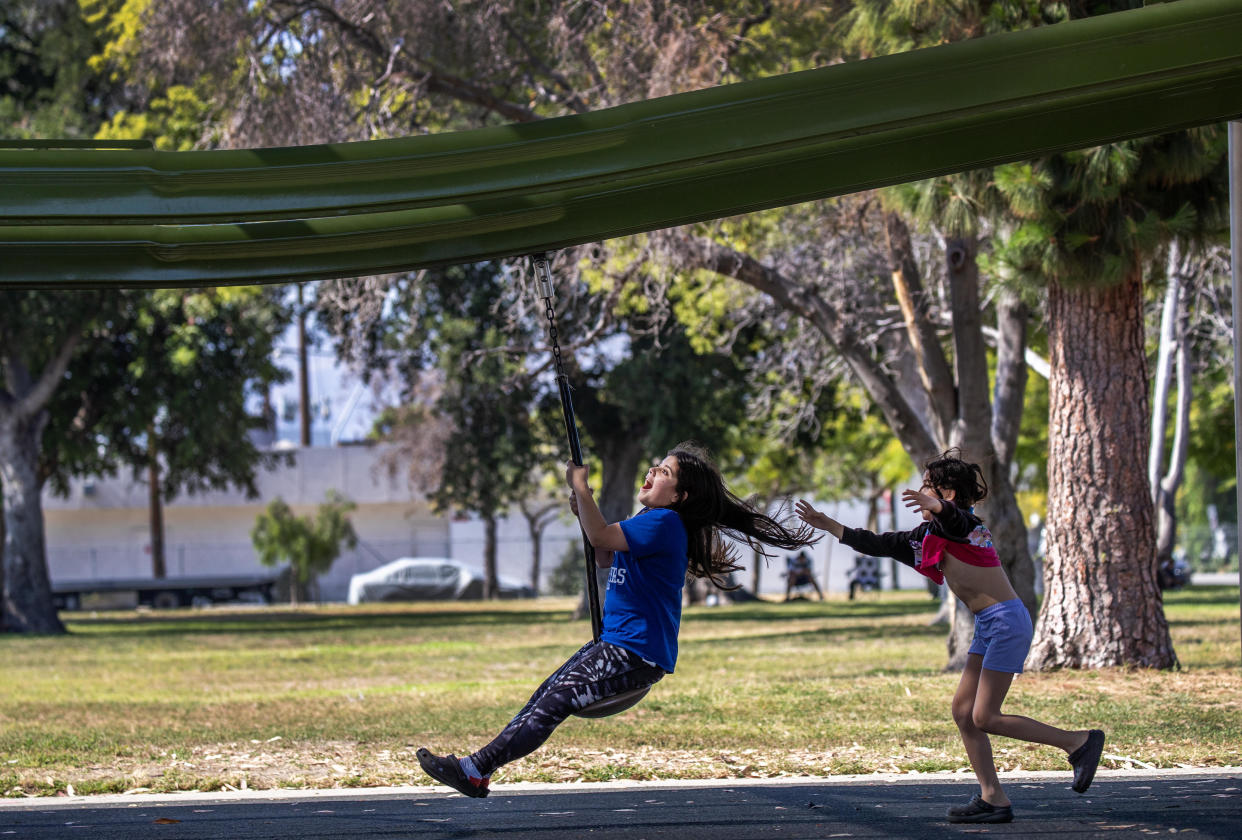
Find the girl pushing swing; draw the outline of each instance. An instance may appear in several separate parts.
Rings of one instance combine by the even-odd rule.
[[[1091,784],[1102,754],[1105,737],[1102,730],[1064,730],[1027,717],[1002,713],[1001,706],[1016,674],[1020,674],[1034,633],[1029,613],[1013,589],[992,544],[990,532],[973,512],[973,506],[988,493],[979,465],[963,461],[952,450],[926,464],[921,488],[902,491],[904,504],[921,513],[924,522],[911,531],[880,533],[846,527],[801,499],[795,509],[804,523],[827,531],[847,546],[865,554],[894,558],[939,583],[946,583],[975,615],[975,633],[952,705],[952,713],[981,790],[964,804],[948,808],[949,823],[1001,823],[1013,820],[1012,805],[999,781],[988,735],[994,734],[1057,747],[1065,751],[1073,771],[1072,789],[1083,794]]]

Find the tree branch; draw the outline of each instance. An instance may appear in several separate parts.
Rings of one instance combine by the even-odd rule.
[[[38,380],[26,393],[19,395],[14,411],[19,417],[31,417],[44,408],[61,382],[73,354],[82,338],[81,329],[72,331],[61,345],[55,356],[45,366]]]
[[[885,214],[885,235],[888,248],[892,281],[905,323],[909,339],[919,363],[919,374],[932,408],[936,437],[943,441],[948,439],[953,417],[956,412],[956,397],[953,375],[933,323],[928,314],[930,307],[927,293],[922,284],[920,271],[914,255],[909,229],[903,217],[894,211]]]
[[[1028,371],[1034,373],[1045,380],[1049,379],[1051,371],[1050,362],[1028,346],[1023,353],[1023,358]],[[982,332],[986,340],[994,347],[998,347],[1000,343],[1000,335],[998,330],[984,325]]]
[[[532,65],[550,78],[566,92],[565,104],[577,113],[583,113],[589,110],[589,106],[579,97],[567,78],[543,61],[534,51],[528,43],[516,30],[511,24],[507,15],[501,15],[500,20],[502,26],[509,35],[514,38]]]
[[[531,122],[541,118],[529,108],[501,99],[480,86],[442,70],[428,60],[406,54],[402,45],[387,46],[382,39],[366,28],[345,18],[330,6],[321,2],[308,2],[300,5],[303,9],[317,13],[332,23],[378,60],[388,65],[405,68],[398,70],[385,71],[394,77],[405,76],[417,79],[430,92],[446,95],[463,102],[478,105],[515,122]],[[398,56],[408,56],[406,61],[398,61]],[[415,65],[421,65],[427,69],[421,70]]]
[[[916,463],[922,463],[940,450],[922,419],[912,408],[896,383],[869,353],[833,307],[792,280],[748,255],[718,243],[700,239],[686,250],[685,257],[693,266],[733,278],[769,295],[781,306],[810,323],[849,365],[857,378],[884,414],[890,428]]]
[[[449,96],[460,101],[477,105],[515,122],[532,122],[541,119],[540,115],[530,109],[499,98],[479,86],[437,68],[428,61],[412,57],[411,62],[424,65],[431,69],[419,71],[410,66],[407,75],[418,77],[428,91]]]
[[[992,449],[991,433],[993,414],[988,385],[987,361],[982,331],[976,242],[973,237],[951,237],[946,242],[947,275],[949,283],[957,389],[955,416],[962,436],[972,434],[985,439],[987,448]]]

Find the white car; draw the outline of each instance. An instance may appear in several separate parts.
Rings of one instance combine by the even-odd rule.
[[[483,573],[448,558],[407,557],[395,560],[368,572],[353,575],[350,580],[347,600],[349,604],[369,603],[387,601],[440,600],[469,600],[483,598]],[[535,592],[528,586],[501,578],[497,580],[499,598],[535,597]]]

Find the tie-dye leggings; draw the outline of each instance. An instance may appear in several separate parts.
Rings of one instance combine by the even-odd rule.
[[[593,703],[629,690],[654,684],[666,674],[661,668],[647,663],[631,651],[609,643],[590,641],[542,683],[523,708],[491,743],[469,757],[484,776],[490,776],[497,768],[531,753],[543,744],[556,728],[570,715]]]

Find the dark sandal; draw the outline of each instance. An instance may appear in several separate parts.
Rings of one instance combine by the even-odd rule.
[[[1074,775],[1072,788],[1075,792],[1083,793],[1088,789],[1092,782],[1102,755],[1105,738],[1105,733],[1101,730],[1090,730],[1086,742],[1079,748],[1069,755],[1068,759],[1074,770]]]
[[[966,804],[949,807],[947,814],[948,821],[952,823],[1007,823],[1013,820],[1012,806],[995,806],[982,799],[980,794],[975,794]]]
[[[452,754],[442,757],[435,755],[425,748],[419,748],[416,753],[420,765],[427,775],[467,796],[477,798],[487,797],[489,793],[488,780],[484,779],[480,785],[472,782],[462,769],[459,760]]]

